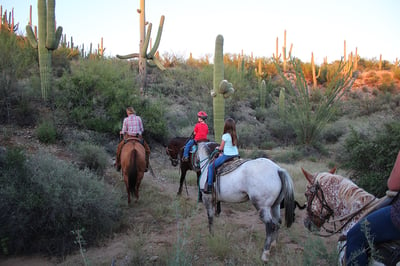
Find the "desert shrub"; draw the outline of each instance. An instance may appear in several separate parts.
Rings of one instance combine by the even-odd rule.
[[[374,71],[369,71],[366,75],[365,80],[365,84],[368,86],[372,87],[376,87],[380,79],[376,72]]]
[[[331,123],[326,126],[322,132],[322,139],[325,140],[326,143],[334,143],[338,142],[339,138],[345,134],[347,130],[346,125],[343,123]]]
[[[298,145],[318,147],[321,133],[327,123],[333,120],[335,116],[339,101],[350,89],[354,81],[350,76],[350,70],[345,71],[345,65],[341,62],[332,76],[331,80],[327,83],[322,95],[318,96],[319,101],[315,102],[310,95],[312,94],[304,75],[302,68],[297,61],[292,59],[291,61],[296,75],[296,80],[295,85],[287,78],[277,64],[281,78],[285,81],[285,90],[282,90],[284,94],[283,101],[280,102],[280,109],[282,107],[281,118],[289,123],[292,127],[296,134]]]
[[[107,154],[103,147],[90,143],[85,142],[81,143],[78,143],[74,148],[77,154],[77,156],[83,168],[87,168],[93,171],[97,174],[102,175],[107,167]]]
[[[382,76],[382,84],[379,85],[378,88],[380,91],[385,92],[393,93],[394,92],[396,88],[395,83],[393,79],[391,74],[389,73],[383,73]]]
[[[0,112],[0,122],[5,123],[3,122],[19,121],[20,116],[16,117],[16,111],[20,112],[21,110],[15,110],[19,107],[23,106],[28,107],[28,105],[21,104],[21,99],[24,99],[23,93],[18,84],[19,80],[27,77],[36,66],[36,57],[33,49],[25,39],[15,34],[8,31],[0,31]],[[25,122],[28,120],[22,120]]]
[[[85,228],[83,238],[89,247],[104,237],[109,235],[120,225],[121,213],[118,200],[119,196],[112,189],[105,186],[101,179],[89,171],[81,171],[70,164],[48,155],[43,151],[29,157],[19,150],[8,150],[3,162],[0,163],[0,210],[0,239],[2,243],[2,249],[0,253],[17,254],[28,254],[34,252],[40,252],[51,255],[66,255],[77,248],[73,232]]]
[[[55,143],[57,138],[57,130],[53,122],[49,121],[50,120],[45,120],[39,124],[36,130],[36,134],[39,141],[43,143],[50,144]]]
[[[393,72],[393,75],[394,79],[400,80],[400,68],[396,68]]]
[[[358,132],[354,129],[351,129],[351,134],[345,141],[345,152],[342,156],[342,161],[344,167],[352,170],[351,178],[361,187],[378,197],[384,196],[387,189],[387,180],[390,174],[394,164],[394,162],[400,149],[400,122],[392,122],[384,125],[383,129],[381,129],[374,134],[365,134]]]

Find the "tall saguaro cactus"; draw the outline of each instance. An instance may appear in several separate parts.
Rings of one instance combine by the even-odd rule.
[[[156,56],[156,54],[160,41],[162,33],[164,21],[165,18],[162,14],[160,21],[159,27],[156,39],[154,45],[149,52],[147,52],[150,41],[152,26],[151,22],[148,24],[147,33],[146,31],[145,8],[145,0],[140,0],[140,9],[137,10],[140,15],[140,36],[139,53],[134,53],[126,55],[116,55],[120,59],[126,59],[139,58],[139,73],[141,84],[141,93],[143,94],[146,87],[147,79],[147,64],[150,66],[156,66],[163,71],[165,68],[161,63]]]
[[[214,127],[214,132],[215,140],[220,140],[222,136],[223,132],[224,121],[225,111],[225,104],[224,99],[229,97],[234,91],[232,84],[225,80],[224,79],[224,74],[223,51],[223,35],[218,35],[215,43],[214,66],[213,90],[211,94],[213,98],[213,105]]]
[[[41,84],[42,98],[46,101],[48,92],[50,90],[52,81],[52,70],[51,59],[53,50],[57,49],[62,35],[62,27],[58,27],[55,31],[55,0],[38,0],[38,38],[37,40],[30,24],[26,26],[26,30],[28,39],[33,47],[38,49],[40,74]]]

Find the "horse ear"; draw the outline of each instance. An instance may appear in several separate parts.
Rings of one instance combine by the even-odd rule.
[[[336,166],[332,168],[329,172],[331,174],[335,174],[336,170]]]
[[[310,184],[313,184],[314,179],[313,175],[308,172],[302,168],[301,169],[306,178]]]

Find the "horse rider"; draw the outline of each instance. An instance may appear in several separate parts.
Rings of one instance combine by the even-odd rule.
[[[133,107],[127,107],[126,109],[127,117],[123,121],[122,131],[120,131],[120,135],[123,135],[123,139],[119,144],[117,148],[115,166],[116,164],[116,170],[120,172],[121,166],[120,156],[122,148],[127,141],[132,138],[136,138],[140,140],[140,143],[144,146],[146,155],[146,167],[145,171],[148,171],[149,164],[150,148],[144,139],[143,140],[142,134],[144,130],[143,123],[141,117],[137,115]]]
[[[189,152],[192,146],[196,143],[202,141],[207,141],[208,131],[209,131],[208,126],[205,122],[207,118],[207,113],[203,111],[199,111],[197,115],[198,117],[198,121],[195,126],[193,132],[194,137],[189,139],[184,148],[184,152],[182,161],[187,162],[189,157]]]
[[[209,164],[208,169],[207,187],[202,191],[207,194],[212,193],[212,188],[215,170],[219,167],[225,162],[231,159],[239,156],[238,145],[238,141],[235,122],[232,118],[227,118],[224,125],[224,129],[220,146],[216,148],[221,153],[219,157],[217,157],[214,161]]]

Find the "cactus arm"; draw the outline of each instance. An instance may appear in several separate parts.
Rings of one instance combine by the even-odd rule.
[[[26,31],[27,37],[31,45],[34,49],[37,49],[38,47],[38,43],[36,39],[35,35],[31,27],[32,26],[27,25],[26,27]]]
[[[139,53],[131,53],[133,54],[123,55],[117,55],[116,54],[117,58],[122,59],[126,59],[139,58],[140,54],[139,56]]]
[[[156,66],[161,70],[165,70],[165,68],[162,64],[162,63],[158,58],[154,57],[154,58],[151,59],[153,60],[148,60],[149,65],[153,67]]]
[[[150,39],[152,28],[152,23],[149,23],[148,28],[146,33],[144,42],[142,47],[141,48],[141,55],[143,58],[147,58],[147,57],[146,53],[149,45]]]
[[[163,29],[163,26],[165,17],[163,16],[161,16],[160,22],[156,38],[154,45],[148,55],[148,58],[153,58],[159,46]]]
[[[62,35],[63,28],[62,27],[58,27],[56,32],[55,35],[55,39],[54,43],[53,41],[54,45],[52,48],[53,50],[57,49],[58,46],[60,42]],[[74,47],[70,48],[73,49],[73,48]]]

